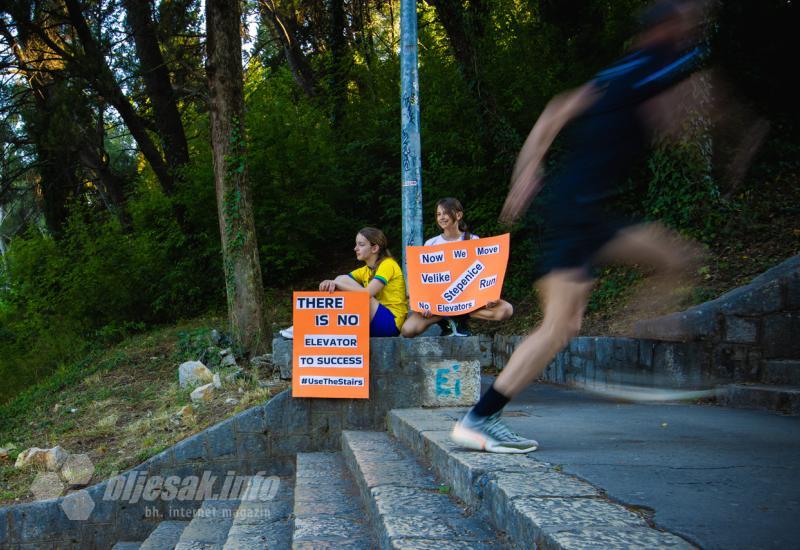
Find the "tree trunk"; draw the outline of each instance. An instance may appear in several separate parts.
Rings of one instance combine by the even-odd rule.
[[[296,37],[296,22],[289,17],[285,17],[280,14],[274,0],[259,0],[261,19],[270,18],[272,33],[282,46],[291,72],[297,83],[308,97],[313,97],[315,93],[316,81],[311,65],[303,52]]]
[[[152,0],[123,0],[129,24],[132,31],[144,83],[147,94],[152,103],[156,127],[161,138],[167,163],[175,176],[175,170],[189,163],[189,153],[183,125],[176,103],[175,96],[166,64],[162,55],[154,23],[151,17]]]
[[[250,353],[254,354],[264,349],[266,334],[262,315],[264,298],[247,171],[244,124],[243,79],[241,53],[242,49],[240,31],[240,0],[206,0],[207,50],[207,73],[210,97],[212,154],[222,246],[230,327],[235,339]]]
[[[347,98],[346,93],[347,88],[346,79],[347,65],[345,57],[346,45],[344,34],[345,25],[344,0],[329,0],[331,17],[330,40],[332,61],[331,62],[331,85],[330,90],[333,96],[333,102],[331,114],[332,123],[336,127],[341,123]]]
[[[84,17],[78,0],[64,0],[67,8],[69,19],[76,31],[84,52],[83,58],[76,60],[77,69],[112,106],[117,110],[163,188],[166,195],[174,194],[174,177],[155,144],[147,132],[146,125],[123,92],[106,62],[100,49],[91,33]]]
[[[61,232],[68,213],[66,204],[71,194],[81,192],[81,182],[76,174],[80,163],[92,173],[99,190],[107,197],[106,203],[110,211],[118,217],[123,227],[129,227],[129,222],[125,212],[126,197],[124,192],[125,180],[111,169],[104,146],[104,126],[103,107],[99,106],[99,114],[95,132],[91,132],[91,122],[87,116],[88,110],[73,104],[71,113],[78,121],[74,124],[82,130],[76,134],[63,135],[64,139],[55,143],[45,138],[52,125],[60,123],[53,120],[61,110],[58,106],[66,100],[58,95],[59,84],[63,84],[63,74],[55,72],[49,72],[30,60],[27,53],[31,48],[31,35],[20,25],[17,41],[0,20],[0,33],[12,47],[20,72],[26,79],[32,92],[35,122],[28,121],[29,132],[35,144],[40,162],[40,200],[46,223],[51,234],[58,236]]]
[[[39,177],[36,187],[37,202],[45,220],[45,224],[50,234],[58,238],[63,232],[68,216],[67,204],[71,195],[79,190],[80,185],[75,172],[77,164],[74,143],[68,139],[64,145],[55,145],[46,138],[58,110],[59,97],[53,97],[52,91],[57,86],[51,74],[46,72],[38,72],[31,64],[27,56],[31,38],[21,26],[16,41],[4,23],[0,19],[0,32],[11,47],[19,67],[20,74],[24,76],[32,92],[33,108],[26,121],[30,137],[35,144],[39,163]]]
[[[511,167],[521,140],[511,125],[501,114],[494,97],[481,71],[481,61],[478,49],[485,36],[486,22],[490,16],[488,6],[484,1],[472,2],[465,6],[461,0],[427,0],[435,9],[437,16],[447,35],[456,61],[468,87],[479,108],[484,130],[482,140],[489,158],[503,166]]]

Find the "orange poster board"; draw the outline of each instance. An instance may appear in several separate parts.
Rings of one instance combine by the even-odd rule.
[[[510,238],[508,233],[494,237],[458,241],[426,247],[406,247],[410,309],[421,312],[427,309],[438,316],[453,316],[468,313],[500,299],[509,253]]]
[[[351,398],[369,398],[369,292],[293,292],[293,319],[294,335],[293,342],[292,397]]]

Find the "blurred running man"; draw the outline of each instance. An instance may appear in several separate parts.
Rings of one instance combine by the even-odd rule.
[[[695,46],[702,11],[694,2],[673,0],[657,2],[642,15],[644,29],[637,38],[635,51],[604,71],[582,87],[554,98],[546,107],[527,138],[514,167],[511,188],[499,219],[510,224],[523,214],[542,184],[542,162],[555,137],[563,130],[568,153],[559,172],[547,178],[555,196],[545,215],[546,234],[541,274],[537,286],[545,314],[541,325],[518,346],[508,363],[478,403],[455,426],[450,437],[466,448],[502,453],[525,453],[536,450],[538,443],[514,433],[500,419],[503,407],[541,374],[554,357],[578,333],[593,283],[593,266],[611,261],[650,264],[663,274],[676,275],[686,270],[692,248],[658,224],[638,224],[612,209],[611,202],[648,145],[657,120],[668,119],[674,105],[665,105],[666,91],[691,75],[701,59],[701,50]]]

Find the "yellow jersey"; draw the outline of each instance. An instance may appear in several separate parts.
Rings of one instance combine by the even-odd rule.
[[[382,282],[385,287],[374,297],[393,314],[398,331],[402,326],[408,313],[408,305],[406,299],[406,288],[401,266],[392,258],[385,258],[378,266],[374,274],[371,268],[366,265],[349,273],[350,277],[364,287],[368,286],[369,282],[374,278]]]

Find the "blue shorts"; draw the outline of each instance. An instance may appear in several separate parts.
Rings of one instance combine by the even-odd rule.
[[[376,312],[370,323],[370,337],[391,337],[398,336],[400,333],[395,322],[395,316],[384,305],[379,304]]]

